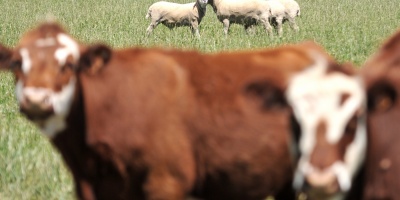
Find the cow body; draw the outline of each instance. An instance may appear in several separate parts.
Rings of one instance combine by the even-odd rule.
[[[225,53],[206,55],[195,52],[184,52],[176,50],[138,49],[117,50],[113,51],[110,62],[94,76],[81,74],[87,120],[88,145],[99,150],[99,155],[108,155],[104,159],[117,163],[125,163],[121,173],[130,176],[136,175],[135,166],[145,166],[149,177],[144,182],[144,188],[169,184],[172,175],[178,176],[171,179],[183,181],[178,184],[191,186],[187,188],[171,188],[162,195],[162,189],[149,194],[170,197],[172,189],[175,194],[190,188],[191,195],[207,199],[262,199],[269,195],[278,194],[285,187],[290,187],[292,165],[289,153],[289,112],[282,97],[285,77],[314,61],[296,47],[268,51],[237,53]],[[253,89],[245,86],[256,80],[268,80],[273,90],[267,91],[272,101],[261,111],[262,106],[253,96]],[[294,63],[284,58],[291,57],[299,62]],[[100,152],[107,148],[108,153]]]
[[[283,96],[287,78],[315,62],[310,51],[321,51],[315,44],[294,45],[270,50],[248,52],[205,54],[187,51],[137,48],[118,50],[112,50],[102,45],[88,47],[79,45],[55,24],[45,24],[27,34],[14,51],[2,49],[0,58],[3,66],[9,66],[16,76],[16,93],[22,112],[42,129],[61,153],[73,175],[79,199],[183,199],[189,195],[207,199],[262,199],[269,195],[276,195],[279,200],[293,198],[291,191],[292,165],[289,149],[289,111]]]

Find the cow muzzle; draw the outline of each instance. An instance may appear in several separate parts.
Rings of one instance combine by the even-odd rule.
[[[303,191],[306,192],[307,196],[311,199],[329,199],[329,198],[334,196],[341,192],[339,184],[336,175],[331,171],[326,170],[324,171],[315,171],[305,175],[305,178],[303,186]]]
[[[295,189],[303,192],[308,195],[308,199],[334,199],[339,196],[343,196],[346,192],[347,193],[351,186],[351,181],[350,174],[343,162],[337,161],[331,165],[323,168],[317,167],[308,162],[300,162],[295,176],[294,185]]]
[[[26,88],[23,90],[22,97],[20,100],[20,108],[21,112],[25,114],[29,119],[34,120],[43,120],[49,117],[54,113],[53,111],[53,107],[51,101],[51,96],[52,92],[51,91],[47,89],[37,88]]]

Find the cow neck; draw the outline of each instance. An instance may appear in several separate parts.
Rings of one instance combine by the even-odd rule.
[[[66,120],[66,128],[56,135],[52,140],[55,146],[60,150],[64,157],[71,153],[76,154],[82,154],[85,150],[86,146],[85,141],[86,134],[85,133],[85,118],[83,102],[83,98],[82,91],[80,87],[80,81],[77,76],[77,83],[74,98],[70,111]]]

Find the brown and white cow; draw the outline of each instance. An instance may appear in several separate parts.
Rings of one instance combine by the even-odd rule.
[[[115,50],[103,45],[81,46],[57,25],[52,23],[42,25],[26,34],[15,49],[0,48],[0,62],[15,73],[17,99],[22,112],[42,129],[61,153],[73,175],[79,199],[183,199],[189,195],[206,199],[262,199],[269,195],[274,195],[279,199],[293,199],[291,190],[292,164],[288,146],[290,139],[290,111],[283,96],[288,77],[314,63],[314,57],[310,52],[324,52],[317,45],[309,43],[282,47],[276,49],[242,52],[207,54],[191,51],[134,48]]]
[[[97,155],[87,147],[85,136],[85,117],[83,108],[81,92],[77,86],[80,82],[76,74],[76,64],[78,63],[81,51],[80,45],[64,31],[58,24],[46,23],[26,33],[15,48],[10,49],[0,45],[0,58],[1,68],[5,68],[13,72],[15,76],[16,87],[15,88],[17,100],[21,111],[25,116],[38,125],[44,134],[48,136],[61,153],[73,176],[77,191],[77,195],[82,199],[95,199],[91,190],[91,182],[89,174],[97,173],[96,171],[101,169],[94,166],[99,160]],[[116,195],[107,196],[107,190],[102,191],[98,191],[96,195],[112,198]],[[121,186],[112,183],[108,190],[112,190]],[[108,166],[104,163],[103,165],[105,169]]]
[[[359,185],[353,184],[361,177],[360,173],[365,157],[367,143],[366,126],[366,97],[362,80],[351,66],[342,66],[320,59],[315,65],[297,74],[291,80],[286,95],[289,104],[293,109],[294,119],[298,126],[295,134],[298,139],[298,149],[300,154],[293,184],[296,189],[304,191],[310,199],[354,199],[356,195],[360,195]]]
[[[400,151],[400,126],[399,122],[400,116],[400,106],[398,97],[400,92],[400,32],[397,32],[387,40],[377,52],[367,60],[362,69],[362,74],[365,80],[368,93],[368,145],[365,169],[365,186],[363,199],[400,199],[400,159],[399,155]]]

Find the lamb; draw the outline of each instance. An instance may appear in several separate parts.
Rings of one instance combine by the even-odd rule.
[[[300,30],[299,29],[298,25],[296,24],[295,19],[298,16],[300,16],[300,7],[298,3],[294,0],[276,0],[279,1],[285,8],[285,12],[286,16],[283,21],[288,20],[289,22],[289,24],[292,29],[296,31]]]
[[[268,2],[264,0],[209,0],[208,2],[212,7],[217,16],[218,20],[223,23],[224,27],[224,34],[227,35],[229,30],[230,24],[233,23],[244,25],[245,30],[248,31],[255,25],[258,23],[262,24],[269,35],[272,35],[272,27],[269,21],[271,15],[271,11]]]
[[[151,18],[151,22],[147,29],[147,36],[151,34],[151,33],[158,24],[161,23],[171,29],[175,27],[185,26],[189,26],[193,34],[200,38],[199,29],[198,27],[200,23],[206,12],[206,8],[208,0],[196,0],[196,2],[184,4],[173,3],[164,1],[157,2],[151,5],[148,10],[146,17],[146,19]]]

